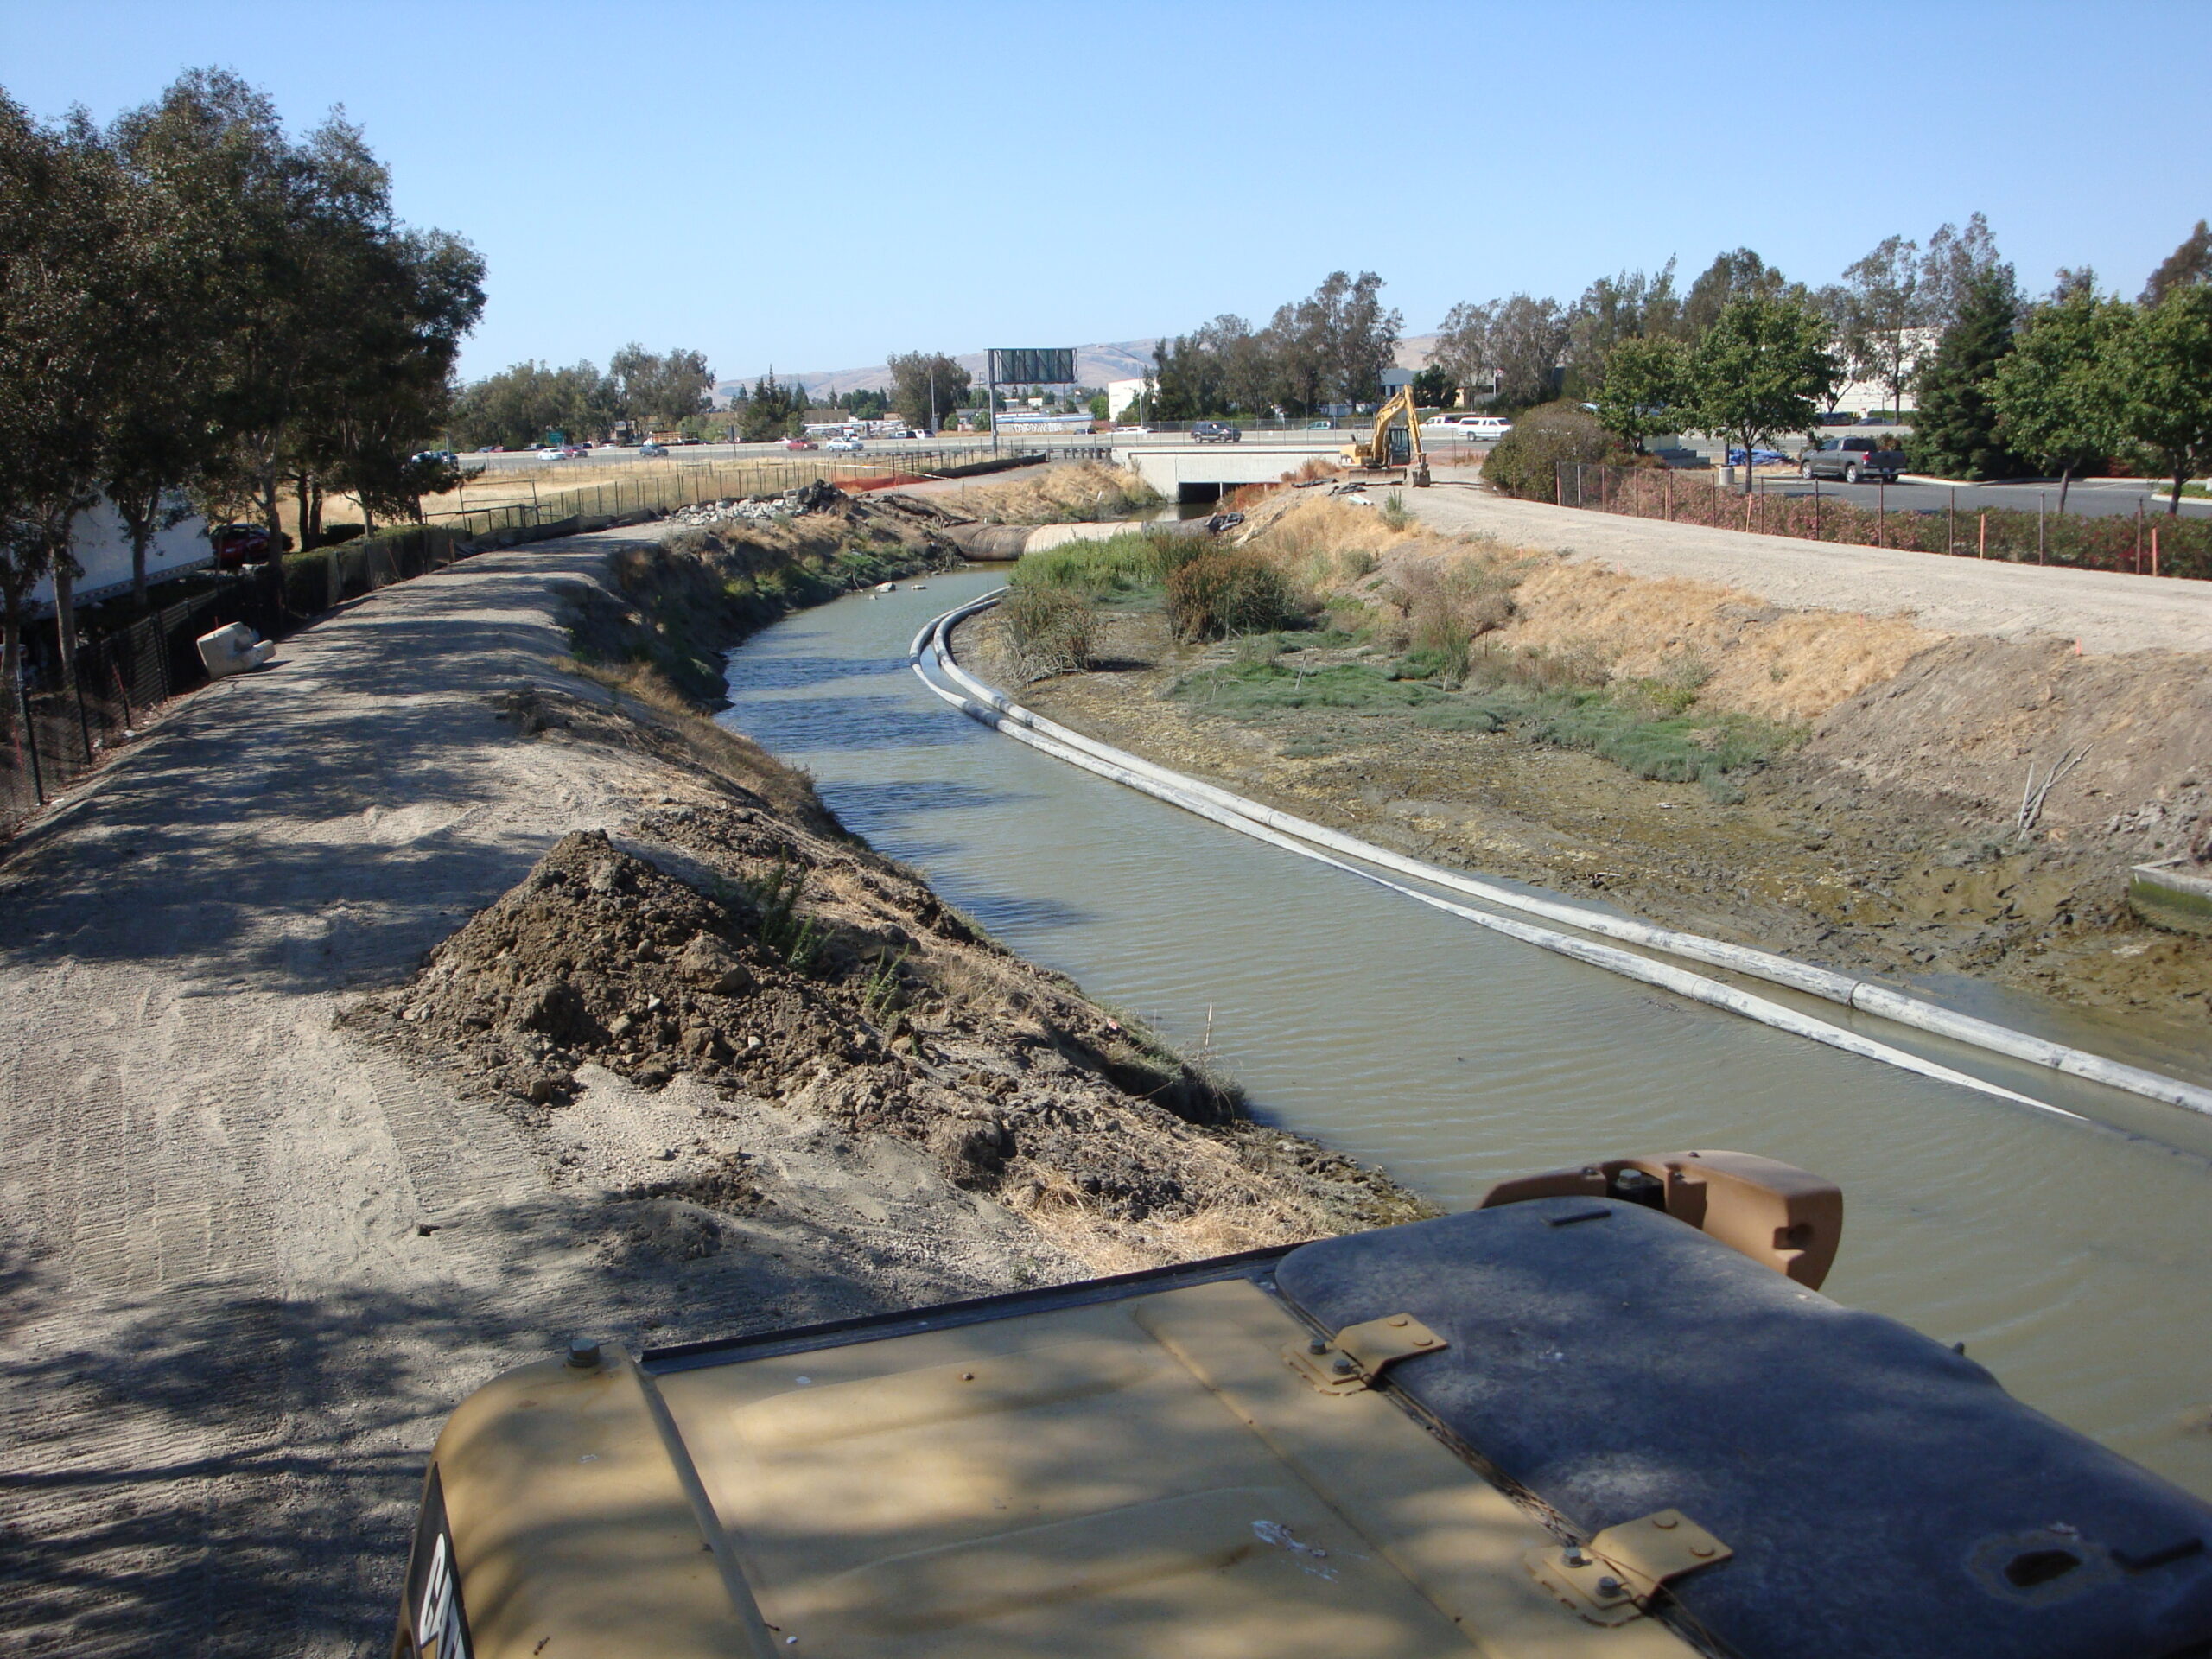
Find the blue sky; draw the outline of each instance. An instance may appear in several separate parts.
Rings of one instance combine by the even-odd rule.
[[[1378,270],[1412,332],[1433,327],[1452,302],[1523,289],[1571,297],[1599,274],[1678,257],[1691,275],[1721,249],[1748,244],[1794,277],[1823,282],[1889,232],[1918,237],[1980,208],[2030,288],[2083,262],[2128,295],[2212,204],[2212,113],[2204,3],[1778,5],[1425,3],[806,4],[217,3],[0,3],[0,86],[43,116],[81,102],[101,119],[152,96],[185,65],[228,66],[271,93],[298,129],[341,103],[391,167],[404,216],[467,235],[488,258],[490,304],[462,365],[474,376],[524,358],[603,359],[626,340],[702,347],[721,373],[860,365],[892,351],[1103,341],[1184,329],[1226,309],[1258,320],[1336,267]]]

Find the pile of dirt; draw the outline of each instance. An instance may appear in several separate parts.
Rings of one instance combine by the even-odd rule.
[[[410,982],[353,1009],[353,1028],[454,1072],[550,1146],[573,1139],[564,1118],[599,1071],[650,1092],[685,1078],[683,1098],[704,1100],[682,1179],[616,1188],[611,1199],[677,1198],[704,1211],[747,1215],[776,1200],[752,1166],[741,1125],[765,1106],[854,1137],[887,1136],[920,1149],[950,1183],[1011,1208],[1061,1253],[1110,1269],[1410,1218],[1421,1205],[1375,1172],[1243,1117],[1233,1094],[1073,990],[981,937],[911,874],[854,844],[806,830],[754,804],[683,804],[642,817],[621,844],[596,831],[565,836],[523,881],[445,941]]]
[[[1028,525],[1095,522],[1124,517],[1138,509],[1156,504],[1160,498],[1136,473],[1092,461],[1052,467],[1039,475],[963,491],[960,505],[976,518],[986,523]]]

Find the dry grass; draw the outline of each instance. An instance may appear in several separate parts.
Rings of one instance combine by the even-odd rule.
[[[1039,476],[965,491],[960,499],[963,509],[989,523],[1044,524],[1096,522],[1122,517],[1134,509],[1157,503],[1160,498],[1135,473],[1091,461],[1052,467]]]
[[[1635,578],[1596,565],[1507,548],[1493,541],[1454,541],[1419,529],[1393,530],[1377,510],[1285,492],[1257,505],[1241,533],[1242,543],[1344,614],[1356,608],[1386,645],[1459,652],[1448,640],[1460,631],[1505,652],[1602,665],[1615,680],[1662,679],[1687,659],[1712,665],[1696,698],[1699,707],[1784,722],[1808,721],[1899,672],[1909,660],[1943,639],[1904,620],[1826,611],[1782,611],[1737,589],[1684,580]]]

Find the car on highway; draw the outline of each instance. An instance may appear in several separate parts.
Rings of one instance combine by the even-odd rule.
[[[781,441],[780,447],[786,450],[816,450],[819,446],[815,441],[798,437],[788,437]]]
[[[537,460],[555,461],[569,458],[573,452],[565,446],[547,446],[535,452]]]
[[[842,436],[829,440],[824,448],[830,452],[855,453],[863,451],[865,447],[863,441],[856,437]]]
[[[641,458],[665,457],[668,453],[667,448],[662,444],[657,442],[648,440],[639,446],[639,454]]]
[[[1190,435],[1194,442],[1241,442],[1242,429],[1233,425],[1216,421],[1196,421],[1190,427]]]
[[[1905,458],[1904,450],[1879,446],[1881,441],[1866,435],[1823,438],[1800,457],[1799,472],[1803,479],[1833,478],[1853,484],[1869,478],[1894,482],[1904,469]]]
[[[506,447],[501,444],[493,443],[480,447],[476,453],[482,454],[500,454],[506,453]]]

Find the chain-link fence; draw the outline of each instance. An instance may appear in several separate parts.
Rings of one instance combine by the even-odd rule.
[[[340,605],[392,583],[417,577],[483,550],[639,521],[687,505],[796,489],[821,478],[851,489],[988,473],[1045,459],[1030,454],[977,460],[973,448],[902,453],[894,460],[801,459],[679,467],[669,473],[541,493],[537,501],[426,517],[427,523],[283,556],[281,583],[262,568],[192,577],[200,589],[157,611],[105,630],[88,620],[71,670],[62,664],[51,626],[31,632],[18,685],[0,688],[0,836],[8,834],[44,804],[136,737],[148,714],[166,700],[207,681],[195,641],[230,623],[244,623],[266,639],[281,638]]]
[[[2212,519],[2171,516],[2139,508],[2133,515],[2095,515],[1958,505],[1955,490],[1943,506],[1892,506],[1886,486],[1878,486],[1872,507],[1821,489],[1819,480],[1760,480],[1750,493],[1716,483],[1709,473],[1560,462],[1554,479],[1555,505],[1687,524],[1826,542],[2148,575],[2212,581]]]

